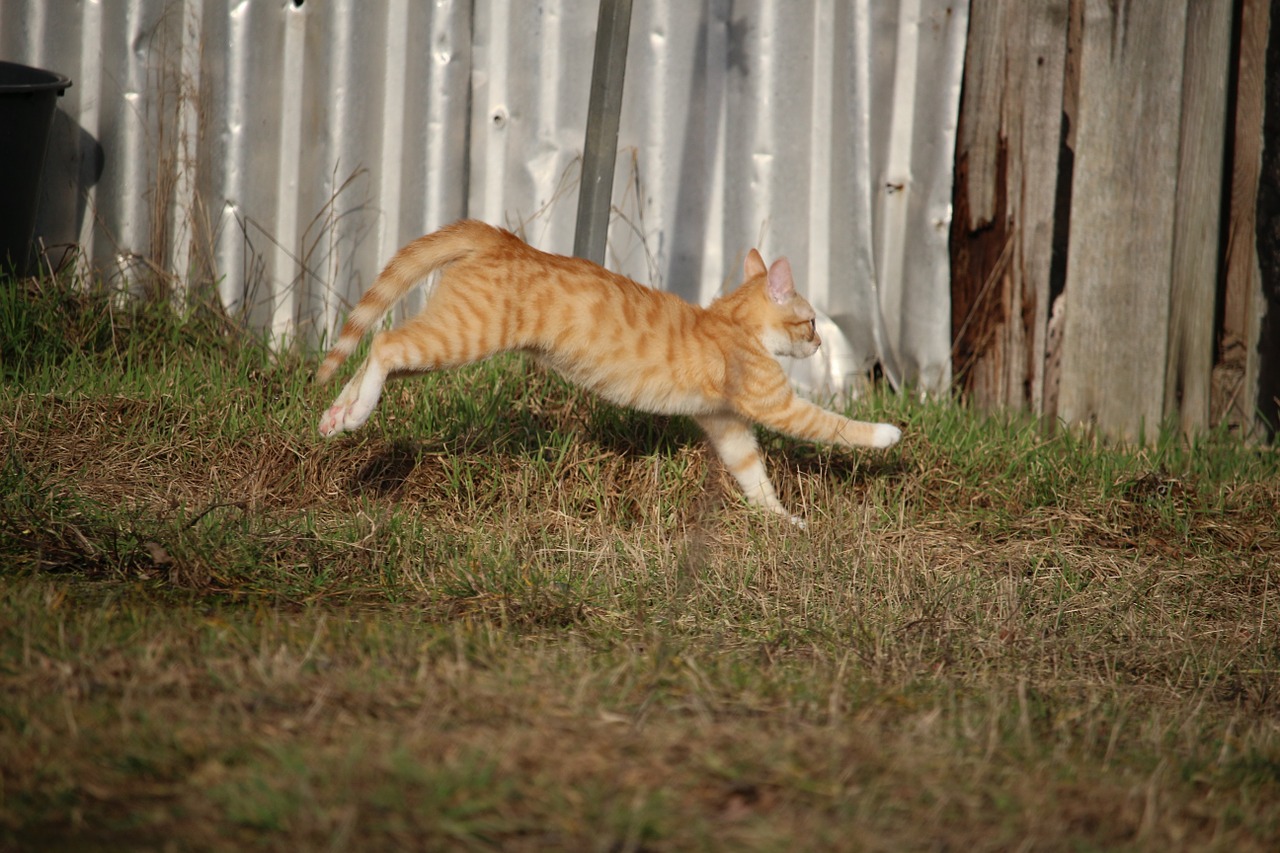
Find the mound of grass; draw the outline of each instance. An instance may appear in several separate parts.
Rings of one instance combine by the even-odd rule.
[[[58,284],[0,286],[4,381],[0,404],[0,839],[17,848],[245,847],[481,847],[551,849],[1275,848],[1280,840],[1279,466],[1275,452],[1210,436],[1188,443],[1169,433],[1147,448],[1107,447],[1080,434],[887,395],[854,404],[852,414],[903,424],[904,442],[887,453],[850,454],[763,436],[781,499],[810,520],[804,532],[745,507],[690,423],[616,410],[515,357],[390,386],[376,416],[360,433],[323,443],[314,424],[337,387],[312,386],[313,353],[275,353],[210,307],[177,312]]]

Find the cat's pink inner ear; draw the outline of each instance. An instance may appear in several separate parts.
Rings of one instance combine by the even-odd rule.
[[[757,250],[753,248],[748,254],[744,264],[745,278],[750,279],[766,273],[767,269],[762,257]]]
[[[787,302],[796,293],[790,265],[786,258],[780,258],[768,270],[768,284],[767,291],[772,301],[779,304]]]

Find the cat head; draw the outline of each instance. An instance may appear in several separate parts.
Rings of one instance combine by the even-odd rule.
[[[790,265],[786,258],[780,258],[767,268],[759,252],[752,248],[744,264],[745,277],[744,288],[758,288],[757,315],[761,331],[761,342],[770,353],[776,356],[803,358],[814,355],[822,341],[816,331],[816,313],[807,301],[796,291]]]

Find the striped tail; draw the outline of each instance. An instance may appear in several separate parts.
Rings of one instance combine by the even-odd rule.
[[[472,221],[461,221],[415,240],[399,249],[349,314],[337,340],[317,370],[316,379],[319,384],[326,383],[357,347],[360,341],[405,294],[439,268],[470,255],[486,237],[491,239],[496,230],[483,223]]]

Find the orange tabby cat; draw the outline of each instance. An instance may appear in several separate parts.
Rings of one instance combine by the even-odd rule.
[[[338,340],[318,370],[317,380],[324,383],[355,349],[360,339],[407,291],[437,269],[443,271],[422,312],[397,329],[377,333],[366,361],[322,417],[318,429],[326,438],[362,426],[371,415],[387,378],[478,361],[503,351],[525,351],[574,382],[615,403],[654,413],[692,415],[750,501],[800,523],[783,508],[767,475],[752,428],[752,421],[794,437],[852,447],[888,448],[900,439],[900,430],[892,425],[858,422],[827,411],[796,396],[775,356],[808,357],[820,347],[813,308],[795,290],[789,263],[782,258],[768,268],[754,249],[746,259],[744,284],[703,309],[672,294],[648,288],[587,261],[539,252],[509,233],[476,221],[462,221],[420,238],[400,249],[350,314]]]

